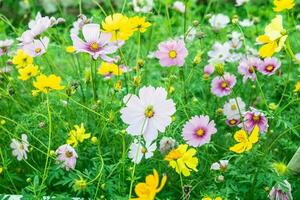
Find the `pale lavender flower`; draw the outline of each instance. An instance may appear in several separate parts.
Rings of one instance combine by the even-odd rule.
[[[0,56],[1,56],[8,53],[9,49],[13,43],[13,40],[9,39],[5,39],[7,40],[0,40]]]
[[[155,142],[153,143],[149,142],[144,145],[136,139],[135,139],[133,143],[131,144],[130,149],[128,155],[128,156],[134,163],[139,164],[143,158],[144,156],[146,160],[147,159],[152,157],[157,147]]]
[[[268,128],[268,120],[263,113],[259,111],[254,108],[251,108],[251,110],[245,113],[244,116],[244,124],[245,128],[249,134],[252,131],[256,124],[259,128],[260,132],[267,132]]]
[[[239,65],[238,67],[238,71],[242,76],[243,74],[243,80],[244,84],[248,79],[252,79],[250,80],[254,81],[256,80],[255,71],[256,70],[261,66],[262,62],[259,58],[254,57],[250,57],[250,58],[242,60]]]
[[[212,26],[213,30],[218,31],[219,31],[227,26],[227,25],[230,21],[229,17],[223,14],[215,14],[217,15],[212,15],[210,19],[209,20],[210,25]]]
[[[12,139],[10,146],[12,149],[13,150],[12,153],[17,159],[19,161],[24,160],[22,159],[27,159],[27,152],[29,151],[28,148],[29,144],[27,139],[27,135],[26,134],[22,134],[21,137],[21,141],[15,140],[17,139]]]
[[[49,42],[49,38],[48,37],[44,37],[40,39],[34,39],[33,42],[23,45],[22,48],[26,53],[33,57],[40,56],[47,52],[46,51],[48,47]]]
[[[213,79],[211,85],[211,90],[212,94],[217,95],[215,96],[221,97],[229,95],[231,93],[232,89],[236,83],[236,77],[233,75],[229,73],[226,73],[222,76],[218,76]]]
[[[281,183],[279,183],[274,186],[273,187],[270,192],[268,197],[269,197],[270,200],[293,200],[292,193],[292,189],[290,183],[286,180],[285,180]]]
[[[203,71],[204,73],[204,77],[207,78],[214,72],[214,65],[213,64],[209,64],[205,66]]]
[[[149,13],[153,8],[154,4],[153,0],[132,0],[134,11],[140,13]]]
[[[74,170],[76,165],[76,161],[78,157],[78,156],[74,148],[68,144],[65,144],[61,146],[56,150],[56,154],[58,154],[57,158],[56,159],[58,163],[68,171],[69,169],[73,169]]]
[[[240,97],[238,97],[235,99],[233,98],[226,102],[223,107],[223,112],[227,119],[240,119],[240,115],[244,113],[245,111],[245,104]]]
[[[231,49],[231,45],[227,42],[223,44],[222,44],[219,42],[215,42],[213,45],[211,50],[207,53],[209,57],[209,58],[208,62],[212,64],[224,63],[230,56],[231,55],[230,51]]]
[[[185,4],[181,1],[175,1],[173,4],[173,9],[181,13],[184,13],[185,11]]]
[[[277,69],[281,67],[281,63],[280,60],[274,57],[270,58],[265,58],[261,65],[258,68],[258,72],[259,70],[262,74],[267,75],[269,76],[274,74],[275,73]]]

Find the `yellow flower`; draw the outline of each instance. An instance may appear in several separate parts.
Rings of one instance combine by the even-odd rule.
[[[77,143],[82,143],[85,139],[89,139],[91,135],[90,133],[85,133],[85,129],[83,124],[82,122],[80,127],[77,125],[73,126],[75,127],[75,130],[71,130],[69,133],[69,138],[67,140],[67,144],[69,144],[75,147],[79,144]]]
[[[76,49],[75,48],[74,46],[70,46],[66,47],[66,52],[69,53],[74,53]]]
[[[294,88],[293,92],[299,92],[300,90],[300,81],[298,81],[295,85],[295,90]]]
[[[102,27],[104,32],[107,32],[112,34],[112,38],[111,39],[112,41],[119,40],[127,40],[133,33],[132,25],[131,24],[129,18],[119,13],[118,13],[111,15],[107,16],[103,22],[102,23]]]
[[[2,166],[0,166],[0,176],[4,170]]]
[[[153,172],[153,176],[152,174],[147,176],[145,180],[145,183],[138,183],[135,188],[135,192],[138,197],[136,198],[131,198],[131,200],[154,200],[157,193],[159,193],[163,188],[167,180],[167,176],[165,175],[163,175],[162,179],[159,186],[159,176],[156,170],[154,168]]]
[[[279,175],[283,175],[287,172],[288,168],[287,168],[286,164],[285,164],[281,162],[276,162],[272,164],[273,167]]]
[[[114,88],[116,91],[121,91],[122,87],[122,83],[121,80],[119,80],[115,83]]]
[[[270,24],[266,26],[265,30],[265,34],[260,36],[257,38],[257,42],[264,45],[259,49],[259,55],[262,57],[271,57],[275,52],[279,52],[283,47],[286,40],[288,36],[286,33],[286,31],[283,27],[282,22],[282,16],[277,14],[276,18],[273,19]]]
[[[119,66],[113,63],[103,62],[102,62],[99,69],[98,70],[98,74],[105,76],[107,76],[116,75],[116,76],[124,74],[123,73],[123,69]]]
[[[272,110],[276,110],[278,107],[279,106],[274,103],[270,103],[268,107]]]
[[[231,147],[230,146],[230,150],[236,153],[242,153],[251,149],[252,149],[253,145],[254,144],[258,142],[259,138],[259,128],[256,124],[252,131],[249,137],[246,131],[242,129],[236,132],[234,136],[234,139],[239,143]]]
[[[61,78],[53,74],[48,76],[42,74],[37,77],[35,82],[33,82],[33,86],[38,89],[37,90],[33,90],[32,93],[33,95],[39,93],[37,92],[42,92],[46,94],[50,91],[53,90],[61,90],[65,87],[60,85],[61,79]]]
[[[33,62],[33,58],[24,52],[23,50],[19,49],[16,54],[13,58],[12,60],[13,64],[15,64],[17,68],[22,68],[28,66],[26,65],[31,65]]]
[[[36,76],[39,72],[38,66],[36,66],[32,64],[29,65],[23,68],[21,68],[18,70],[19,76],[18,78],[21,80],[25,81],[31,78],[32,77]]]
[[[75,180],[74,187],[75,191],[78,191],[86,189],[88,184],[87,185],[87,181],[84,179],[80,178],[79,180]]]
[[[222,200],[222,198],[221,197],[217,197],[213,199],[213,198],[208,197],[205,197],[201,199],[204,200]]]
[[[151,26],[151,23],[150,23],[146,21],[145,22],[145,17],[140,17],[137,16],[130,18],[130,22],[132,26],[133,30],[134,31],[138,31],[142,33],[144,33],[147,29],[147,28]]]
[[[165,160],[169,161],[169,165],[173,168],[175,169],[175,170],[178,174],[182,173],[185,176],[190,176],[190,171],[193,170],[197,172],[198,171],[196,168],[198,164],[198,158],[194,157],[192,157],[196,154],[196,150],[193,148],[188,149],[188,145],[186,144],[182,145],[179,145],[178,148],[175,149],[171,151],[166,155]]]
[[[275,7],[272,9],[276,12],[280,12],[286,9],[290,10],[291,9],[295,6],[294,0],[274,0],[273,3]]]

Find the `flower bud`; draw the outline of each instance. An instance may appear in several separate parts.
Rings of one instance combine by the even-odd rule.
[[[98,141],[97,137],[93,136],[91,139],[92,144],[97,144],[98,142]]]
[[[223,76],[224,74],[224,65],[221,63],[219,63],[215,65],[215,69],[216,73],[220,76]]]

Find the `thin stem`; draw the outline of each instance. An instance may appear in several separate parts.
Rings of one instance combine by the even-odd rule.
[[[92,65],[93,59],[90,65],[90,71],[91,83],[93,92],[93,96],[95,103],[97,100],[97,95],[95,85],[94,75],[93,64]]]

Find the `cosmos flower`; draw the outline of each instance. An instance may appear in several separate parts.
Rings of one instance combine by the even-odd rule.
[[[209,121],[209,117],[207,116],[199,115],[201,116],[195,116],[193,117],[187,122],[185,124],[182,131],[183,137],[187,143],[188,144],[194,147],[198,147],[210,142],[211,138],[211,136],[217,132],[214,121]]]
[[[39,72],[39,70],[38,66],[31,64],[23,68],[21,68],[18,70],[19,76],[17,77],[21,80],[25,81],[31,78],[36,76]]]
[[[151,142],[157,138],[158,132],[164,132],[167,126],[171,124],[172,120],[171,116],[176,112],[175,105],[172,99],[167,99],[167,91],[161,87],[155,88],[151,86],[147,87],[142,87],[139,91],[139,97],[133,94],[129,94],[124,97],[123,101],[125,104],[127,106],[121,109],[121,119],[130,126],[126,129],[129,134],[134,135],[143,135],[146,142]]]
[[[147,29],[147,28],[151,26],[151,23],[147,22],[145,19],[145,17],[140,17],[137,16],[130,18],[130,21],[132,28],[133,31],[137,31],[141,33],[144,33]]]
[[[69,136],[67,140],[67,144],[72,145],[74,147],[75,147],[80,143],[82,143],[85,139],[89,139],[91,135],[90,133],[86,133],[86,131],[83,124],[82,122],[80,126],[79,125],[75,125],[74,128],[76,129],[74,129],[69,132]]]
[[[263,74],[268,76],[273,75],[276,71],[278,69],[281,67],[281,63],[280,60],[274,57],[270,57],[272,58],[265,58],[261,65],[259,65],[258,70],[259,71]]]
[[[78,35],[82,29],[83,26],[92,22],[92,19],[87,18],[85,15],[81,14],[77,17],[79,18],[74,22],[73,21],[73,26],[70,31],[72,36],[72,34],[74,35]]]
[[[236,4],[234,5],[239,6],[241,6],[246,3],[250,1],[248,0],[236,0]]]
[[[219,161],[212,164],[210,169],[212,170],[219,171],[226,171],[228,166],[229,160],[219,160]]]
[[[227,26],[227,25],[230,21],[229,17],[223,14],[215,14],[217,15],[212,15],[210,19],[209,20],[210,25],[212,26],[213,30],[218,31],[219,31]]]
[[[250,27],[254,25],[254,21],[253,20],[245,19],[244,20],[240,20],[239,23],[240,26],[245,27]]]
[[[1,56],[8,53],[9,48],[10,48],[14,41],[10,39],[5,39],[7,40],[0,40],[0,56]]]
[[[231,45],[228,43],[221,44],[220,42],[215,42],[211,50],[207,53],[209,57],[209,58],[208,62],[212,64],[224,63],[230,56],[231,55],[230,51],[231,49]]]
[[[147,176],[145,180],[145,183],[138,183],[135,187],[135,192],[138,197],[136,198],[132,198],[129,200],[154,200],[157,193],[159,193],[163,188],[167,180],[167,176],[165,175],[164,174],[160,182],[159,180],[159,176],[156,170],[154,168],[153,172],[153,176],[152,174]],[[160,183],[159,185],[159,181]]]
[[[130,146],[128,156],[134,163],[139,164],[144,156],[146,160],[147,159],[150,158],[153,156],[153,152],[155,151],[157,147],[155,141],[154,143],[148,142],[144,145],[136,139],[135,139],[133,143]]]
[[[140,13],[149,13],[153,8],[154,4],[153,0],[132,0],[134,11]]]
[[[53,74],[47,76],[43,74],[42,74],[37,77],[35,82],[33,82],[33,86],[38,90],[34,90],[33,92],[42,92],[46,94],[47,94],[52,90],[60,90],[64,89],[64,86],[61,86],[60,83],[61,82],[61,78]]]
[[[253,108],[251,108],[251,110],[245,113],[244,116],[244,122],[245,128],[248,133],[253,130],[253,129],[256,124],[259,128],[260,132],[267,132],[268,128],[268,120],[263,113]]]
[[[173,9],[181,13],[184,13],[185,11],[185,4],[181,1],[175,1],[173,4]]]
[[[286,31],[283,27],[282,22],[282,17],[281,15],[277,15],[271,22],[271,23],[266,26],[265,30],[265,34],[258,37],[257,40],[258,43],[263,45],[259,50],[259,55],[262,57],[271,57],[275,52],[279,52],[283,47],[288,36]]]
[[[211,90],[212,94],[217,95],[215,96],[221,97],[229,95],[231,93],[232,89],[236,83],[236,77],[233,75],[229,73],[226,73],[222,76],[218,76],[213,79],[211,85]]]
[[[125,16],[120,13],[115,13],[115,14],[107,16],[103,22],[101,23],[102,25],[103,31],[107,33],[111,33],[112,34],[111,41],[114,41],[119,40],[124,41],[128,39],[132,35],[134,31],[132,27],[131,23],[128,17]]]
[[[12,63],[18,68],[23,68],[27,66],[32,64],[33,62],[33,58],[22,50],[20,49],[19,49],[14,57],[13,56]]]
[[[24,159],[27,159],[27,152],[29,151],[28,148],[29,144],[27,139],[27,135],[26,134],[22,134],[21,137],[21,141],[15,140],[17,139],[12,139],[10,146],[12,149],[12,154],[16,157],[18,161],[20,161]]]
[[[48,47],[49,42],[49,38],[48,37],[44,37],[40,39],[35,39],[30,43],[28,43],[22,46],[22,48],[24,51],[25,52],[31,56],[34,57],[43,55],[46,51]]]
[[[76,161],[78,157],[77,153],[76,153],[75,149],[68,144],[63,144],[65,145],[61,145],[56,151],[56,155],[57,153],[58,155],[56,159],[57,162],[68,171],[70,170],[68,169],[72,169],[74,170],[76,165]]]
[[[241,121],[240,118],[241,117],[234,119],[236,118],[228,118],[226,119],[226,123],[228,126],[233,127],[239,125]]]
[[[240,119],[240,115],[244,113],[245,111],[245,104],[240,97],[238,97],[235,99],[233,98],[226,102],[223,107],[223,112],[227,119]]]
[[[259,58],[254,57],[250,57],[246,59],[243,59],[240,63],[238,67],[238,71],[242,76],[243,74],[243,80],[244,84],[248,79],[252,79],[250,80],[255,81],[256,79],[255,70],[256,70],[261,66],[262,62]]]
[[[292,189],[290,184],[287,180],[283,180],[285,181],[278,183],[274,186],[272,188],[269,194],[269,200],[293,200],[292,193]]]
[[[214,65],[210,64],[209,64],[205,66],[203,71],[204,73],[204,78],[207,79],[214,71],[215,70]]]
[[[243,38],[241,33],[234,31],[229,35],[230,40],[229,43],[231,47],[231,49],[236,50],[242,47],[242,44]]]
[[[181,144],[183,145],[179,145],[178,148],[175,149],[171,151],[165,156],[165,160],[169,162],[169,166],[173,168],[178,174],[182,174],[185,176],[190,176],[192,170],[197,172],[198,161],[198,157],[194,157],[196,153],[196,150],[193,148],[188,149],[188,145],[186,144]]]
[[[177,66],[181,67],[182,66],[184,65],[186,56],[188,55],[188,52],[185,46],[185,44],[183,40],[168,40],[170,41],[161,42],[158,46],[158,51],[155,52],[155,57],[159,59],[160,65],[164,67]]]
[[[73,46],[75,47],[77,53],[78,52],[84,52],[90,54],[95,60],[99,57],[104,60],[108,62],[110,62],[114,61],[114,59],[107,56],[108,55],[116,52],[118,49],[122,44],[122,43],[111,42],[111,37],[113,36],[109,33],[105,33],[100,31],[100,25],[96,24],[87,24],[82,27],[82,32],[84,39],[84,41],[79,38],[78,35],[71,34],[71,38],[73,42]]]
[[[110,77],[114,75],[114,76],[118,76],[122,75],[124,71],[123,69],[124,68],[113,63],[103,62],[102,62],[98,70],[98,74],[99,74],[106,77]]]
[[[232,151],[239,154],[252,149],[253,145],[254,144],[258,142],[259,138],[259,132],[260,130],[258,126],[256,124],[251,132],[248,137],[248,135],[246,131],[242,129],[238,131],[234,134],[234,138],[238,143],[231,147],[230,146],[230,151]]]
[[[289,10],[293,8],[295,5],[295,4],[294,0],[274,0],[273,3],[275,7],[272,9],[276,12],[280,12],[285,10]]]

